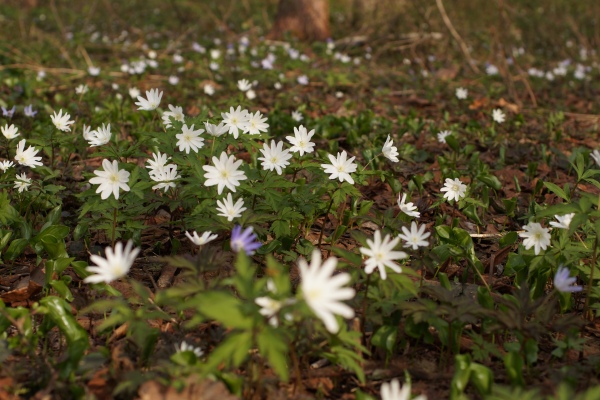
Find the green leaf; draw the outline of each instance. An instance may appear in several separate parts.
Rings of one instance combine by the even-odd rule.
[[[65,300],[55,296],[48,296],[40,299],[40,304],[44,309],[45,313],[65,337],[67,341],[66,359],[60,363],[61,369],[61,375],[64,379],[72,374],[76,369],[80,361],[89,345],[87,333],[77,322],[71,311],[71,307]]]
[[[63,280],[53,280],[50,282],[50,286],[58,292],[62,297],[63,298],[70,302],[71,302],[75,299],[74,298],[70,290]]]
[[[387,354],[389,355],[393,354],[396,342],[398,330],[398,326],[386,325],[382,325],[373,335],[371,341],[372,344],[382,349],[386,350]]]
[[[558,196],[566,201],[570,201],[568,196],[564,190],[557,185],[553,183],[549,182],[544,182],[544,186],[550,190],[552,192]]]
[[[221,363],[227,366],[238,367],[245,361],[248,356],[248,353],[253,344],[251,332],[232,332],[226,339],[222,341],[216,349],[212,352],[205,365],[206,371],[213,373]]]
[[[13,260],[20,256],[30,242],[26,239],[22,238],[19,238],[12,241],[9,246],[4,255],[4,260]]]
[[[289,377],[287,361],[288,345],[284,337],[276,330],[267,325],[257,336],[258,347],[261,354],[266,357],[274,371],[276,372],[283,381],[287,381]]]
[[[227,328],[251,329],[253,319],[242,311],[242,302],[231,294],[223,291],[208,291],[196,295],[186,303],[187,307],[191,306],[195,307],[198,312],[210,319],[216,320],[221,323]]]

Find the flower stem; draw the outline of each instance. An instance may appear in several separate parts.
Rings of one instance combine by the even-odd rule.
[[[325,226],[326,221],[329,213],[331,209],[333,202],[333,196],[332,196],[330,201],[326,212],[325,215],[324,221],[323,221],[319,237],[318,244],[317,244],[319,248],[320,248],[322,241],[323,234]]]
[[[343,217],[348,200],[348,195],[347,195],[340,212],[338,215],[338,224],[335,229],[332,238],[332,242],[328,251],[326,258],[328,258],[329,257],[332,250],[332,249],[337,241],[337,232],[339,228],[343,221]]]
[[[117,220],[117,207],[115,207],[113,213],[112,235],[111,242],[113,248],[114,250],[115,244],[115,239]]]

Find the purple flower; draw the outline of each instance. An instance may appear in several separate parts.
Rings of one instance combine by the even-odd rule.
[[[257,241],[257,236],[253,232],[253,228],[249,227],[242,231],[242,227],[240,225],[236,225],[233,229],[231,235],[231,249],[236,252],[243,250],[246,254],[251,255],[253,254],[255,250],[261,247],[261,243]]]
[[[9,118],[12,118],[16,109],[16,106],[13,106],[12,109],[8,109],[4,107],[0,107],[2,108],[2,112],[3,116],[5,116]]]
[[[35,111],[32,109],[32,105],[31,104],[25,107],[24,108],[24,112],[25,116],[30,117],[35,117],[35,116],[37,113],[37,111]]]
[[[582,287],[576,285],[570,286],[576,282],[576,277],[570,277],[570,272],[568,268],[561,266],[558,269],[554,278],[554,286],[558,292],[577,292],[582,290]]]

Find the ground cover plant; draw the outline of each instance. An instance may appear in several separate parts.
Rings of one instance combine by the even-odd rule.
[[[348,1],[331,1],[333,38],[323,43],[265,40],[277,2],[249,1],[226,4],[207,2],[52,2],[1,4],[0,93],[0,398],[175,398],[514,399],[600,399],[600,295],[598,261],[600,186],[598,32],[596,2],[494,2],[477,9],[469,2],[398,2],[389,11],[356,18]]]

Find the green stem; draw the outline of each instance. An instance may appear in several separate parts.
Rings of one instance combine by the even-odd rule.
[[[113,215],[112,234],[111,243],[114,250],[115,244],[115,239],[117,220],[117,211],[118,207],[115,207],[114,212],[113,210]]]
[[[343,221],[343,217],[348,200],[348,195],[347,195],[343,205],[339,214],[338,215],[338,224],[335,229],[332,238],[332,242],[329,249],[327,254],[327,258],[329,257],[332,250],[332,249],[337,241],[337,232],[339,228]]]

